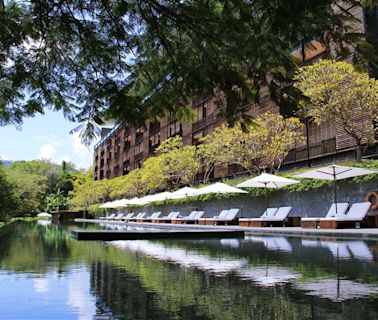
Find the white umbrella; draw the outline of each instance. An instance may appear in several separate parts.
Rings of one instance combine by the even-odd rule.
[[[299,181],[265,173],[262,173],[262,174],[253,178],[243,182],[237,185],[237,187],[244,188],[252,188],[250,187],[259,188],[265,188],[265,203],[267,209],[268,207],[268,191],[267,193],[268,188],[280,188],[293,184],[299,183]]]
[[[217,182],[208,186],[198,189],[197,189],[200,195],[203,194],[211,194],[209,193],[218,194],[237,193],[247,193],[247,192],[241,189],[227,185],[227,184]],[[220,203],[218,200],[218,209],[220,209]]]
[[[113,208],[113,202],[107,202],[99,206],[99,208]]]
[[[130,203],[130,200],[128,199],[122,198],[124,199],[118,200],[117,199],[117,203],[118,207],[128,207]]]
[[[38,214],[37,213],[37,217],[47,218],[51,218],[52,216],[52,215],[46,212],[43,212]]]
[[[171,192],[166,191],[164,192],[163,192],[151,195],[148,195],[140,199],[143,200],[146,204],[148,203],[160,201],[163,201],[167,199],[171,194]]]
[[[328,165],[330,166],[323,167],[305,172],[300,174],[294,175],[294,177],[303,178],[317,179],[333,181],[334,183],[334,203],[337,203],[337,186],[336,182],[343,179],[350,178],[363,175],[377,173],[378,171],[360,168],[343,166],[335,165]],[[337,205],[336,206],[336,214],[337,212]]]
[[[199,194],[206,194],[213,193],[217,194],[236,193],[247,193],[247,192],[241,189],[227,185],[227,184],[217,182],[208,186],[198,189]]]
[[[148,203],[149,202],[147,202],[142,198],[135,197],[133,198],[128,201],[129,205],[144,205]]]
[[[184,187],[172,193],[166,198],[169,199],[178,199],[190,197],[196,196],[201,194],[199,190],[200,189],[196,189],[189,187]]]

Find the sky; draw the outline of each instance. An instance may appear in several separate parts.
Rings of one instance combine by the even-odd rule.
[[[64,118],[61,112],[46,111],[44,115],[39,115],[33,118],[25,118],[20,130],[10,125],[4,127],[0,127],[0,158],[3,160],[24,160],[43,159],[50,160],[56,163],[61,163],[63,160],[72,162],[79,168],[87,169],[92,165],[93,159],[93,146],[88,148],[81,143],[78,133],[72,134],[68,133],[78,125],[70,122]]]

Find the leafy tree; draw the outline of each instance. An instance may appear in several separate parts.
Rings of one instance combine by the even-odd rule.
[[[173,188],[175,188],[183,184],[193,184],[195,176],[199,171],[201,166],[200,159],[197,154],[195,146],[183,146],[182,139],[179,135],[165,140],[156,150],[157,154],[155,161],[155,169],[160,168],[161,172],[160,174],[170,183]]]
[[[74,182],[74,187],[70,194],[71,198],[70,203],[75,206],[81,207],[87,210],[91,204],[97,203],[101,200],[102,192],[98,187],[97,189],[97,183],[93,179],[93,174],[92,170],[88,170],[87,174],[82,174],[78,175],[76,180]]]
[[[7,177],[3,169],[2,163],[0,160],[0,221],[6,220],[15,214],[18,207],[18,203],[19,199],[16,194],[15,190],[15,186],[9,182]]]
[[[168,111],[181,115],[189,114],[191,100],[198,95],[215,96],[220,112],[230,123],[243,117],[237,108],[244,103],[258,102],[261,88],[268,87],[274,100],[281,106],[294,106],[297,92],[286,75],[297,67],[290,50],[297,45],[310,46],[311,39],[319,39],[328,49],[328,55],[337,54],[339,59],[353,53],[370,57],[374,48],[366,45],[364,35],[353,30],[346,22],[354,20],[345,10],[332,10],[340,2],[335,0],[279,1],[256,0],[252,1],[236,0],[232,1],[200,0],[174,1],[143,0],[107,1],[37,1],[32,2],[16,1],[1,1],[0,23],[7,28],[0,28],[0,124],[21,123],[24,117],[43,112],[44,107],[52,107],[56,110],[62,110],[67,118],[86,124],[86,141],[96,134],[96,123],[101,123],[103,117],[112,117],[132,123],[144,123],[146,119],[164,114]],[[285,85],[289,99],[282,99],[281,87]],[[360,1],[350,1],[358,6]]]
[[[67,197],[69,192],[73,187],[73,181],[75,178],[75,174],[77,171],[72,164],[63,162],[61,166],[46,160],[32,160],[30,161],[17,161],[13,162],[4,169],[9,179],[15,186],[15,191],[19,198],[19,207],[17,210],[18,213],[34,214],[43,209],[45,203],[50,200],[45,198],[51,198],[51,195],[56,195],[58,192],[63,194],[63,196]]]
[[[300,130],[302,126],[298,118],[283,118],[280,114],[267,113],[263,113],[255,119],[254,123],[244,130],[238,125],[231,128],[224,125],[218,128],[212,133],[202,139],[202,144],[199,148],[199,152],[203,157],[205,165],[209,168],[209,163],[213,166],[231,163],[235,163],[240,165],[250,173],[259,172],[268,168],[273,171],[278,170],[289,151],[297,145],[303,143],[303,138]]]
[[[59,188],[55,194],[49,194],[45,199],[45,209],[48,213],[49,212],[56,210],[65,209],[67,208],[69,202],[69,198],[65,196],[63,192],[62,192]]]
[[[356,160],[361,159],[363,145],[375,142],[374,121],[378,115],[378,81],[369,77],[367,74],[356,70],[351,64],[344,62],[334,62],[330,60],[323,60],[313,65],[301,68],[296,77],[297,82],[296,86],[303,91],[309,99],[304,105],[303,112],[307,112],[314,120],[318,124],[329,121],[335,124],[344,130],[348,135],[352,137],[356,145]]]
[[[34,214],[41,211],[46,188],[47,180],[45,176],[42,176],[35,173],[27,173],[18,168],[14,168],[11,166],[6,167],[6,174],[8,179],[15,187],[15,192],[19,200],[20,207],[16,210],[18,214],[28,214],[26,215]]]
[[[201,144],[197,147],[197,151],[202,160],[201,163],[204,174],[203,182],[206,183],[209,181],[210,176],[214,169],[215,165],[222,165],[227,164],[232,160],[233,156],[229,147],[230,143],[235,140],[235,134],[241,134],[240,130],[236,128],[229,128],[225,124],[214,129],[214,131],[204,137],[200,139]]]

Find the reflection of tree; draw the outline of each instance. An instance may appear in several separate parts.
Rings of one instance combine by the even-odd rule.
[[[49,265],[63,270],[73,264],[84,263],[88,266],[91,273],[91,288],[98,298],[97,306],[103,314],[108,312],[110,316],[129,319],[223,319],[323,319],[340,311],[337,305],[317,298],[305,296],[302,291],[294,290],[288,285],[266,288],[258,287],[250,281],[242,280],[233,273],[221,276],[216,276],[202,270],[187,268],[165,261],[160,261],[135,251],[120,250],[114,246],[98,242],[81,242],[73,240],[68,232],[55,226],[45,228],[35,224],[17,223],[0,230],[0,268],[19,271],[45,272]],[[205,258],[227,256],[233,259],[248,258],[249,266],[283,265],[294,266],[298,269],[311,269],[297,257],[284,260],[282,255],[270,251],[268,256],[261,248],[256,250],[250,246],[237,250],[228,250],[221,246],[218,241],[199,242],[187,241],[160,241],[164,246],[181,247],[193,253],[199,252]],[[374,308],[373,301],[349,301],[342,312],[356,318],[366,310],[372,313],[373,318],[378,316]],[[312,267],[317,268],[321,263],[315,259]]]
[[[57,265],[58,269],[63,268],[70,263],[69,254],[66,241],[70,236],[67,232],[54,226],[46,228],[37,224],[18,222],[7,226],[0,230],[0,266],[5,269],[16,271],[39,272],[45,272],[49,266],[49,262],[52,258]]]

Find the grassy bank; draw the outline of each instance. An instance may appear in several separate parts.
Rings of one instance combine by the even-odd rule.
[[[15,217],[10,219],[6,221],[0,221],[0,228],[1,228],[16,221],[33,221],[37,220],[37,217]]]

